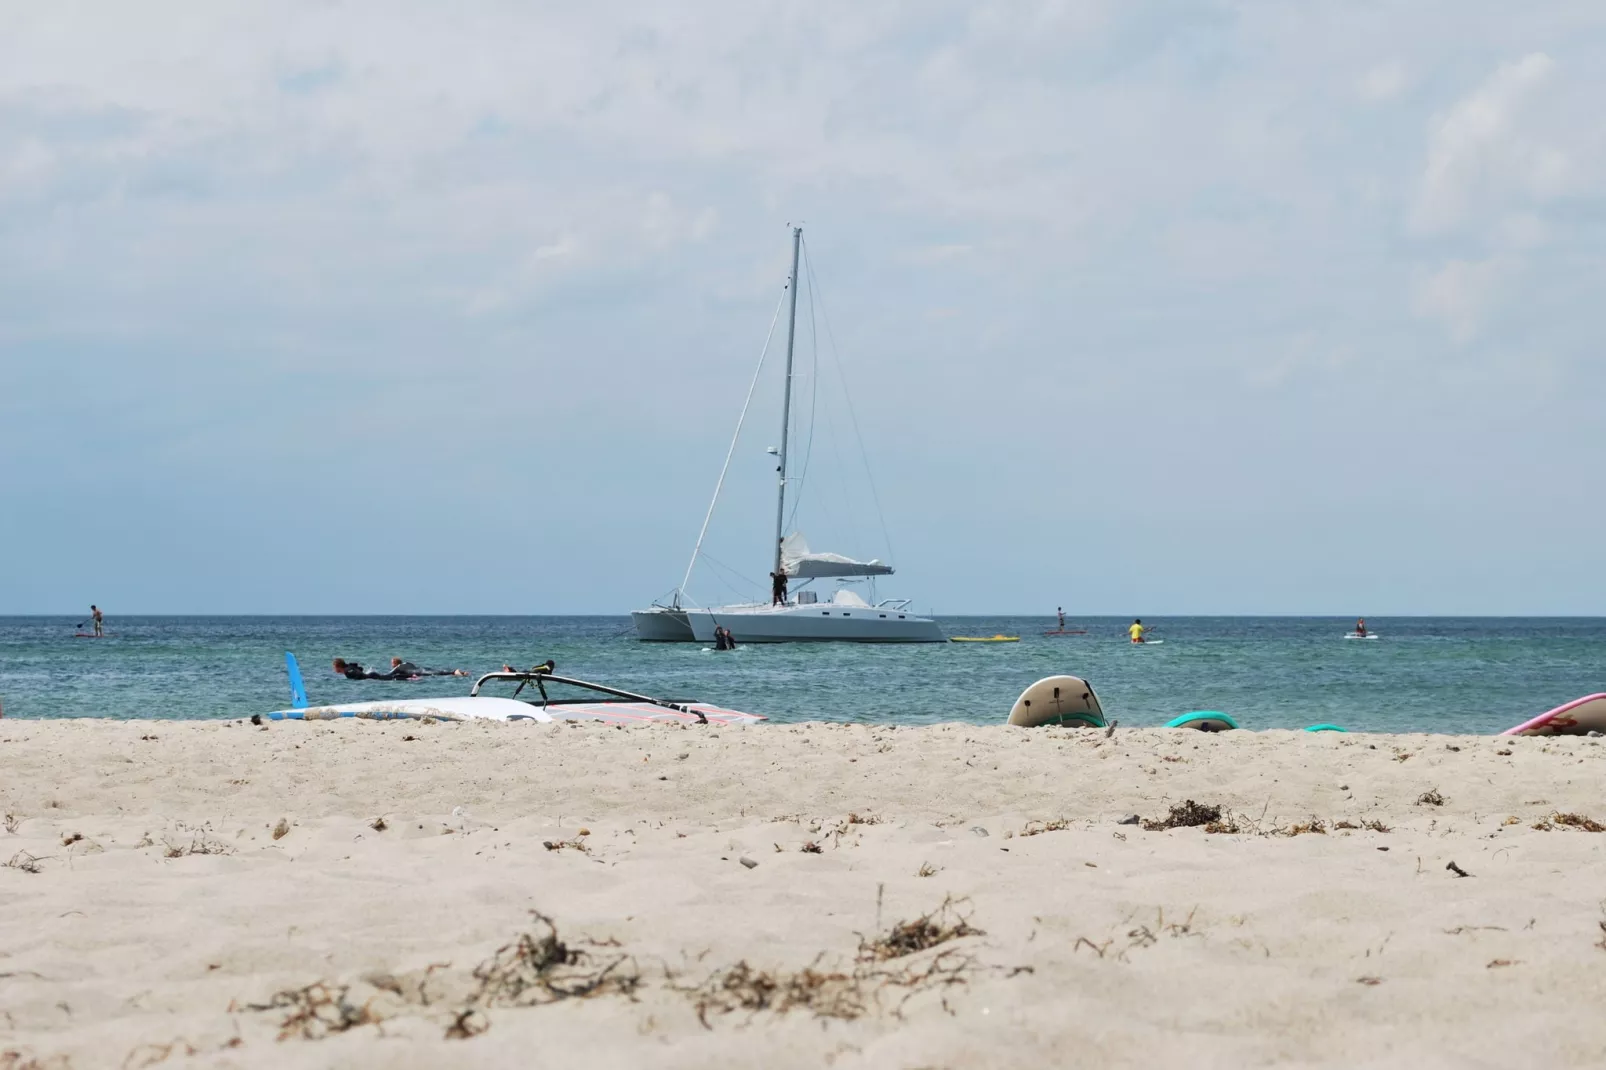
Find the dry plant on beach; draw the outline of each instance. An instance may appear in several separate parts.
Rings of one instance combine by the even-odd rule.
[[[1444,796],[1436,789],[1432,789],[1421,794],[1417,800],[1417,805],[1443,806],[1446,800]]]
[[[547,851],[557,851],[565,849],[572,849],[584,853],[589,853],[589,849],[581,838],[557,841],[547,840],[542,842],[544,847]]]
[[[869,941],[861,937],[858,961],[882,961],[914,954],[953,940],[985,933],[969,924],[970,913],[968,900],[956,900],[950,895],[935,909],[912,920],[898,923],[889,931]]]
[[[1205,826],[1222,820],[1222,809],[1219,805],[1201,804],[1189,799],[1182,804],[1174,804],[1166,818],[1142,821],[1142,827],[1148,831],[1158,831],[1181,827]]]
[[[802,971],[762,970],[743,960],[713,973],[701,985],[677,989],[691,998],[702,1025],[711,1029],[710,1014],[807,1011],[820,1018],[854,1020],[883,1008],[883,994],[901,991],[901,998],[888,1010],[896,1016],[914,995],[968,983],[969,977],[984,969],[974,957],[957,948],[943,948],[927,958],[920,954],[966,936],[982,935],[961,909],[962,902],[949,896],[937,908],[873,938],[861,938],[857,959],[851,964],[823,967],[824,953]],[[1030,967],[1021,967],[1009,973],[1030,972]]]
[[[1061,817],[1050,821],[1035,820],[1029,821],[1019,834],[1023,837],[1034,836],[1049,832],[1064,830],[1070,828],[1070,821]]]
[[[170,859],[194,855],[226,855],[235,853],[233,847],[202,832],[195,832],[189,844],[176,844],[165,839],[165,857]]]
[[[1319,818],[1313,816],[1306,823],[1298,823],[1273,830],[1273,834],[1288,837],[1292,837],[1304,834],[1314,834],[1327,835],[1327,825]]]
[[[569,946],[560,938],[553,919],[537,911],[531,912],[536,928],[498,949],[493,956],[475,967],[472,975],[480,984],[470,1003],[481,1006],[525,1006],[607,994],[631,995],[641,986],[641,979],[628,955],[614,955],[599,964],[586,948]]]
[[[67,1056],[62,1054],[42,1058],[31,1054],[27,1049],[8,1049],[0,1051],[0,1070],[71,1070],[71,1063]]]
[[[335,986],[323,980],[303,987],[283,990],[273,995],[266,1004],[246,1004],[244,1009],[261,1012],[281,1009],[286,1011],[276,1040],[282,1041],[295,1037],[308,1040],[315,1040],[346,1032],[361,1025],[376,1024],[385,1019],[372,1009],[372,999],[358,1006],[348,998],[352,986],[346,985]]]
[[[483,1011],[494,1006],[531,1006],[611,994],[632,996],[643,983],[629,955],[609,955],[599,962],[591,949],[618,946],[616,942],[582,941],[579,947],[564,942],[550,917],[533,910],[534,929],[520,934],[474,968],[468,979],[460,971],[440,977],[455,995],[447,999],[437,992],[432,1000],[429,986],[437,970],[449,970],[448,964],[435,964],[411,978],[382,974],[365,978],[363,988],[324,980],[278,992],[265,1003],[243,1004],[241,1009],[259,1012],[284,1011],[277,1039],[318,1040],[365,1025],[377,1025],[410,1009],[437,1018],[444,1013],[444,1034],[447,1039],[466,1039],[487,1031],[492,1023]],[[358,992],[372,993],[359,1002]]]
[[[8,811],[4,816],[4,829],[9,834],[16,834],[19,828],[21,819],[16,813]]]
[[[1570,827],[1593,833],[1606,832],[1606,826],[1585,815],[1574,813],[1553,813],[1549,820],[1555,825]]]

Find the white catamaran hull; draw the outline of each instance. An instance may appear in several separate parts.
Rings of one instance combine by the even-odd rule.
[[[643,641],[666,642],[693,642],[696,638],[688,621],[686,611],[661,607],[631,612],[631,616],[639,639]]]
[[[739,643],[791,642],[944,643],[946,638],[934,620],[887,608],[861,605],[846,608],[833,602],[801,605],[791,604],[778,606],[761,604],[689,610],[687,614],[695,639],[702,642],[713,642],[715,625],[724,625]]]

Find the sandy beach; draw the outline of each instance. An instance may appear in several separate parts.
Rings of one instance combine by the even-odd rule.
[[[1602,740],[1118,730],[764,725],[745,729],[459,724],[30,721],[0,720],[0,1066],[599,1066],[948,1067],[1040,1065],[1595,1066],[1606,1057],[1606,1028],[1594,1001],[1606,966],[1603,861]],[[1147,829],[1190,801],[1221,812],[1210,824]]]

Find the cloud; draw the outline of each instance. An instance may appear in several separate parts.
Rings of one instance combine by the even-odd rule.
[[[1415,307],[1419,315],[1440,321],[1459,345],[1470,342],[1478,335],[1497,300],[1499,288],[1515,274],[1515,264],[1504,258],[1495,257],[1480,261],[1453,260],[1420,282],[1417,289]]]
[[[1526,123],[1542,88],[1552,80],[1555,62],[1545,53],[1531,53],[1516,61],[1502,64],[1485,82],[1433,122],[1428,139],[1427,157],[1414,208],[1413,222],[1422,232],[1444,231],[1463,225],[1486,200],[1514,195],[1543,200],[1560,192],[1566,187],[1570,164],[1564,149],[1537,140]]]
[[[1404,65],[1399,60],[1391,60],[1368,69],[1356,82],[1356,92],[1365,100],[1376,102],[1388,100],[1398,95],[1408,82]]]

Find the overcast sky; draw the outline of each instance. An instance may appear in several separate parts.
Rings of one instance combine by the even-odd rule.
[[[1596,0],[1407,2],[693,2],[676,4],[0,2],[0,612],[141,612],[627,612],[679,583],[786,277],[789,222],[803,222],[820,298],[798,349],[821,416],[798,522],[816,548],[894,561],[879,590],[936,611],[1116,613],[1602,613],[1605,609],[1606,5]],[[765,449],[779,438],[773,358],[754,405],[692,594],[712,602],[767,572],[774,504]],[[839,387],[847,382],[887,526],[883,537]]]

